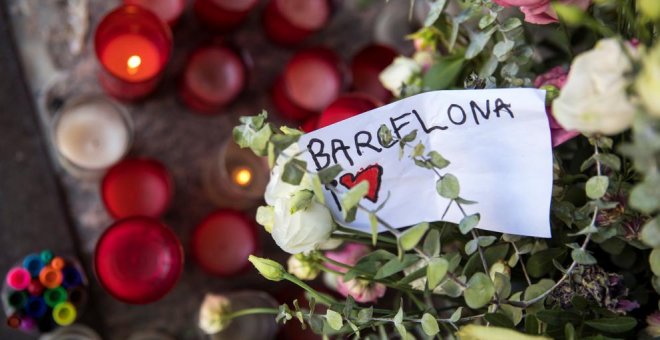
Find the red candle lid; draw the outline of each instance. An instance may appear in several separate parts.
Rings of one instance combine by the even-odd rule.
[[[183,265],[183,249],[175,234],[167,227],[155,219],[147,217],[132,217],[118,221],[108,228],[100,238],[96,246],[94,261],[96,275],[103,288],[116,298],[124,302],[135,304],[146,304],[160,299],[174,287],[182,271]]]
[[[327,0],[274,0],[276,7],[283,17],[289,21],[293,26],[307,30],[316,30],[322,28],[327,21],[330,15],[330,6]]]
[[[376,108],[381,105],[381,104],[372,98],[366,95],[358,93],[353,93],[351,94],[346,94],[341,96],[325,109],[320,116],[317,124],[317,128],[321,128],[338,122],[352,117],[359,114]]]
[[[151,11],[159,17],[163,21],[170,25],[174,25],[182,14],[186,4],[186,0],[124,0],[124,4],[129,4],[141,6]]]
[[[351,69],[354,89],[358,91],[366,93],[381,101],[387,101],[392,97],[391,92],[383,87],[379,79],[380,73],[388,66],[389,66],[397,55],[396,51],[386,45],[374,44],[364,48],[354,56],[351,65]]]
[[[235,99],[245,86],[246,71],[241,57],[228,47],[218,46],[210,46],[197,49],[191,56],[185,68],[183,80],[183,86],[195,97],[211,105],[225,105]]]
[[[206,217],[195,229],[192,236],[191,249],[194,258],[203,269],[209,273],[220,276],[229,276],[237,274],[249,267],[248,256],[258,252],[258,243],[256,230],[253,222],[240,212],[228,209],[220,209]]]
[[[333,52],[326,49],[318,48],[303,51],[296,54],[287,65],[283,75],[283,80],[286,94],[292,102],[304,109],[312,111],[320,111],[332,102],[339,94],[342,86],[341,73],[339,69],[339,60]]]
[[[111,167],[103,179],[101,188],[103,201],[109,213],[116,218],[121,218],[139,215],[153,217],[158,217],[163,214],[170,204],[173,192],[173,182],[167,169],[159,162],[152,159],[140,158],[138,159],[127,159]]]
[[[319,117],[317,116],[315,117],[311,117],[304,121],[300,128],[303,132],[308,133],[313,131],[317,129]]]
[[[208,0],[216,5],[221,8],[226,10],[238,12],[246,11],[251,9],[257,2],[257,0]]]

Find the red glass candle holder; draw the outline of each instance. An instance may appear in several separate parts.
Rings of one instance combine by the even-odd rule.
[[[170,57],[172,49],[172,36],[169,26],[150,11],[142,7],[134,5],[122,5],[108,14],[98,25],[95,35],[95,51],[101,67],[99,74],[99,81],[106,92],[118,99],[127,100],[133,100],[141,98],[149,94],[156,88]]]
[[[186,4],[186,0],[124,0],[124,4],[141,6],[151,11],[159,17],[164,22],[173,27],[177,23],[185,8]]]
[[[245,88],[247,77],[247,68],[242,58],[234,49],[220,45],[200,47],[191,54],[185,67],[180,85],[179,94],[187,106],[201,113],[209,114],[214,113],[234,100]]]
[[[263,26],[266,34],[270,39],[279,44],[286,45],[293,45],[301,42],[311,35],[325,26],[331,15],[331,4],[329,0],[270,0],[265,10],[263,18]]]
[[[349,93],[341,96],[325,109],[318,118],[317,128],[321,128],[344,120],[365,112],[376,108],[382,105],[381,103],[369,96],[361,93]]]
[[[228,31],[235,28],[241,24],[258,3],[258,0],[195,0],[193,7],[196,15],[204,25],[214,30],[224,32]]]
[[[248,256],[259,252],[259,247],[256,229],[254,223],[243,214],[237,211],[228,209],[220,209],[206,217],[195,229],[192,236],[191,249],[194,257],[198,264],[208,273],[219,276],[230,276],[238,274],[250,267]]]
[[[108,212],[115,218],[123,218],[136,215],[155,217],[161,216],[169,206],[173,195],[173,181],[169,172],[162,163],[152,159],[140,158],[138,159],[127,159],[110,168],[104,177],[101,184],[101,192],[103,201]]]
[[[168,293],[175,285],[182,271],[184,258],[182,246],[174,233],[167,227],[156,219],[140,216],[121,220],[110,226],[102,235],[97,243],[94,258],[95,273],[100,283],[105,290],[120,301],[133,304],[145,304],[158,300]]]
[[[323,48],[311,48],[297,53],[287,64],[282,74],[276,81],[271,92],[273,103],[284,118],[295,120],[303,120],[315,115],[329,105],[341,92],[343,84],[342,70],[339,57],[330,50]]]
[[[386,45],[374,44],[364,48],[353,57],[351,65],[351,71],[354,91],[363,92],[383,102],[388,102],[392,97],[391,92],[383,87],[379,79],[380,73],[388,66],[389,66],[397,55],[396,51]]]

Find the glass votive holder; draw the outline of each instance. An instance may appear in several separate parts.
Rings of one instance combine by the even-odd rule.
[[[212,340],[258,339],[268,340],[275,338],[279,327],[275,321],[275,315],[269,314],[252,314],[234,318],[226,328],[219,332],[214,334],[205,334],[205,339]],[[275,299],[265,292],[253,290],[243,290],[226,293],[221,295],[207,294],[201,306],[199,315],[200,323],[204,322],[200,319],[208,317],[213,313],[213,306],[209,306],[214,298],[218,298],[228,302],[230,312],[236,312],[244,309],[255,308],[278,308],[278,304]]]
[[[282,45],[294,45],[301,42],[314,33],[325,27],[331,16],[332,8],[329,0],[270,0],[267,5],[263,17],[263,27],[267,36],[273,41]]]
[[[142,98],[152,92],[157,86],[163,74],[171,55],[173,44],[170,27],[155,14],[149,10],[137,5],[121,5],[103,18],[96,29],[94,41],[96,55],[100,64],[99,81],[103,88],[113,97],[124,100],[134,100]]]
[[[211,114],[218,113],[220,109],[233,101],[244,90],[247,80],[247,67],[243,57],[231,47],[220,45],[207,45],[199,48],[192,52],[185,66],[179,89],[179,95],[187,106],[201,113]]]
[[[65,170],[75,177],[84,178],[97,178],[109,167],[116,163],[127,154],[132,142],[133,128],[132,119],[124,107],[107,97],[100,95],[89,95],[71,99],[57,112],[51,125],[51,135],[57,154],[59,162]]]
[[[59,327],[65,327],[74,323],[83,312],[86,301],[88,281],[84,271],[79,262],[73,258],[68,257],[56,256],[49,250],[27,255],[24,259],[9,270],[5,277],[1,292],[3,309],[7,318],[6,322],[9,327],[30,333],[40,333],[49,332]]]
[[[65,327],[58,328],[58,329],[50,333],[42,335],[38,340],[101,340],[101,337],[92,329],[84,325],[80,324],[73,324],[73,325]]]
[[[186,6],[186,0],[123,0],[124,4],[141,6],[151,11],[159,17],[162,21],[166,23],[171,27],[175,26],[182,14]]]
[[[101,183],[101,194],[103,202],[109,214],[116,219],[134,216],[160,217],[168,208],[172,199],[174,188],[172,176],[165,166],[157,160],[146,158],[131,158],[122,161],[108,170]]]
[[[223,277],[233,276],[242,273],[251,266],[248,260],[249,255],[258,254],[260,250],[256,228],[254,222],[241,212],[229,209],[220,209],[207,216],[193,231],[191,242],[191,252],[196,261],[207,273]]]
[[[204,25],[214,30],[224,32],[235,28],[241,24],[258,3],[258,0],[195,0],[193,6],[195,14]]]
[[[319,113],[337,97],[343,88],[343,82],[342,69],[339,57],[329,49],[317,47],[300,51],[291,58],[280,77],[276,80],[271,93],[273,102],[281,115],[285,118],[293,120],[304,120]]]
[[[270,177],[270,171],[265,158],[257,156],[249,149],[241,149],[231,138],[227,138],[222,143],[217,151],[213,152],[202,167],[202,179],[205,190],[209,198],[220,207],[230,208],[241,210],[253,207],[261,201]]]
[[[156,301],[166,295],[175,285],[182,272],[184,259],[183,249],[176,235],[166,226],[154,218],[138,216],[117,221],[106,230],[99,239],[96,246],[94,257],[95,273],[102,287],[115,298],[126,303],[135,304],[145,304]]]
[[[373,44],[365,47],[354,56],[351,63],[351,72],[354,91],[365,93],[383,102],[388,102],[392,97],[391,92],[383,87],[379,78],[380,73],[388,66],[389,66],[397,55],[395,50],[385,45],[377,44]]]
[[[317,128],[321,128],[344,120],[365,112],[377,108],[383,104],[368,95],[361,93],[350,93],[342,95],[326,108],[320,115],[317,124]]]

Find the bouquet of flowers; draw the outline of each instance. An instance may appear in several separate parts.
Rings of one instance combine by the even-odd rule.
[[[370,191],[365,181],[348,190],[333,189],[347,222],[359,211],[368,214],[372,233],[362,232],[340,226],[328,209],[322,191],[343,171],[338,164],[317,172],[309,170],[297,142],[303,132],[287,127],[274,128],[265,113],[243,118],[234,131],[235,142],[269,159],[273,173],[265,194],[266,205],[258,209],[257,218],[280,248],[291,255],[286,265],[268,259],[251,256],[250,261],[265,278],[275,281],[287,280],[307,291],[307,301],[292,301],[275,310],[257,309],[253,313],[273,313],[279,322],[295,322],[325,336],[410,339],[432,337],[470,339],[594,338],[660,337],[660,222],[656,215],[660,207],[660,46],[657,42],[660,26],[660,0],[433,0],[423,28],[411,35],[417,50],[412,57],[399,56],[380,76],[381,81],[398,99],[433,90],[532,87],[547,90],[546,102],[554,155],[554,181],[551,212],[552,239],[540,239],[478,230],[480,214],[466,214],[463,207],[476,203],[461,194],[460,178],[446,171],[452,160],[443,158],[443,150],[431,150],[417,141],[415,131],[396,140],[385,125],[377,133],[382,141],[399,143],[401,161],[411,161],[436,179],[437,193],[464,212],[460,223],[426,222],[398,230],[360,202]],[[305,282],[320,275],[339,295],[323,294]],[[251,313],[222,307],[215,324],[224,326],[234,317]]]

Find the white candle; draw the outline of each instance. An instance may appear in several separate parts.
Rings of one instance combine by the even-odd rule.
[[[119,105],[103,97],[94,97],[78,101],[71,105],[67,105],[62,111],[56,123],[54,133],[55,142],[58,152],[67,160],[74,165],[84,169],[99,170],[109,167],[121,159],[128,150],[130,142],[130,124],[127,116]]]

